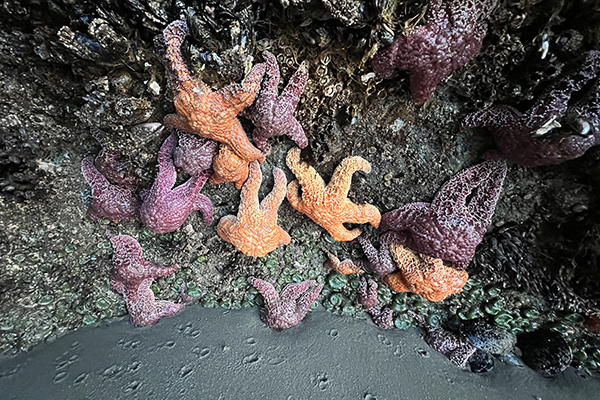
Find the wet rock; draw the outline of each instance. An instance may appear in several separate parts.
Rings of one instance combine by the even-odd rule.
[[[526,365],[545,377],[554,377],[567,368],[571,363],[573,359],[573,355],[570,347],[561,334],[552,331],[544,330],[537,331],[523,334],[518,336],[518,346],[523,353],[522,358]]]
[[[511,351],[516,343],[516,337],[511,333],[503,329],[493,325],[488,324],[482,321],[467,321],[459,327],[459,332],[463,335],[477,348],[486,352],[497,355],[503,355]]]

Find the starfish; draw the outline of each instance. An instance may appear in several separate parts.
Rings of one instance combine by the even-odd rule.
[[[234,182],[237,189],[240,189],[248,177],[248,168],[249,162],[241,158],[226,144],[222,143],[220,146],[218,154],[213,158],[213,173],[210,178],[209,183],[212,184],[218,184],[226,182]]]
[[[255,103],[243,111],[240,115],[249,119],[255,126],[252,136],[254,144],[265,154],[270,154],[271,147],[266,140],[275,136],[288,135],[300,148],[304,148],[309,144],[302,127],[293,115],[301,95],[308,80],[308,62],[304,61],[290,79],[288,84],[279,97],[278,94],[278,85],[280,78],[280,72],[276,57],[266,50],[262,53],[266,66],[266,73],[268,78]]]
[[[341,274],[347,275],[350,274],[361,274],[365,272],[356,265],[350,259],[346,259],[342,261],[336,256],[328,251],[326,251],[329,260],[326,261],[325,266],[328,268],[332,269]]]
[[[102,147],[100,152],[95,159],[94,164],[100,173],[106,177],[112,183],[121,186],[125,186],[135,188],[140,184],[140,180],[138,176],[133,170],[132,166],[122,154],[106,146],[108,142],[106,133],[100,129],[92,126],[90,130],[91,135],[100,143]]]
[[[243,109],[251,105],[255,99],[260,89],[260,83],[265,72],[265,67],[262,63],[255,66],[241,84],[232,84],[215,92],[199,79],[195,79],[191,76],[181,51],[181,46],[189,32],[186,22],[181,20],[173,22],[166,27],[162,36],[155,37],[155,47],[165,68],[169,84],[174,96],[174,104],[178,114],[166,115],[163,122],[166,127],[178,129],[227,144],[241,158],[248,161],[258,160],[264,162],[264,155],[250,143],[239,121],[236,117]]]
[[[289,284],[278,294],[272,284],[260,279],[253,277],[249,277],[247,281],[251,284],[263,295],[265,307],[260,310],[260,320],[272,329],[278,331],[289,328],[298,324],[306,315],[312,303],[319,294],[324,284],[318,284],[313,280],[308,280],[298,283]]]
[[[465,369],[470,358],[478,350],[469,341],[462,337],[444,329],[439,327],[434,327],[427,323],[423,317],[411,311],[408,311],[409,314],[420,322],[426,330],[424,337],[426,343],[435,350],[441,353],[450,359],[450,361],[459,367]]]
[[[359,170],[370,172],[371,168],[369,163],[362,158],[357,156],[345,158],[336,168],[330,182],[327,186],[315,169],[300,160],[300,149],[296,147],[289,150],[286,160],[288,166],[296,176],[297,180],[292,182],[288,186],[287,198],[293,208],[306,215],[329,232],[335,241],[350,241],[361,235],[361,230],[357,228],[350,231],[344,227],[343,223],[368,223],[378,228],[381,218],[379,211],[375,206],[368,204],[358,205],[350,201],[347,197],[353,173]],[[302,196],[298,193],[301,186]]]
[[[359,235],[358,240],[369,262],[368,267],[377,277],[382,278],[396,271],[397,268],[393,261],[389,248],[389,243],[382,243],[378,251],[368,240]]]
[[[501,156],[517,164],[531,167],[535,166],[557,164],[579,157],[592,147],[600,144],[600,77],[600,51],[588,51],[582,66],[576,73],[568,75],[557,81],[544,96],[524,114],[512,107],[504,105],[499,105],[467,115],[462,124],[463,129],[481,126],[490,127]],[[582,91],[591,83],[591,87],[582,95]],[[574,96],[581,98],[577,101],[570,102]],[[559,121],[571,125],[563,127]]]
[[[278,168],[273,168],[274,182],[273,190],[259,204],[258,193],[262,178],[260,167],[258,161],[252,161],[249,168],[249,176],[241,191],[241,201],[237,217],[232,215],[227,215],[220,220],[217,227],[217,233],[224,240],[231,243],[244,254],[253,257],[262,257],[274,250],[278,245],[290,243],[291,238],[282,228],[277,225],[277,210],[285,197],[287,180],[282,170]]]
[[[217,142],[213,140],[186,133],[182,131],[177,131],[178,145],[174,150],[173,157],[175,166],[183,169],[190,176],[195,177],[210,169],[213,161],[213,155],[217,146]]]
[[[92,195],[93,199],[87,211],[86,217],[94,222],[103,217],[117,222],[121,220],[129,220],[138,218],[141,204],[133,186],[129,185],[114,185],[96,168],[92,157],[87,157],[81,161],[81,170],[84,177],[92,189]]]
[[[150,287],[154,279],[160,277],[165,277],[174,273],[178,266],[175,264],[169,267],[160,267],[146,261],[142,255],[142,249],[138,242],[132,237],[127,235],[114,235],[107,231],[106,233],[110,240],[114,250],[112,262],[113,270],[110,282],[111,287],[124,296],[131,322],[137,326],[144,326],[157,323],[162,317],[177,314],[184,304],[177,304],[170,301],[156,300],[153,292]]]
[[[372,64],[374,72],[382,78],[387,79],[394,77],[397,69],[409,71],[412,96],[414,102],[422,104],[433,94],[438,83],[452,74],[456,69],[465,65],[479,52],[487,29],[487,22],[499,3],[498,0],[467,1],[463,0],[431,0],[427,15],[427,24],[413,28],[406,34],[398,34],[392,43],[377,52],[373,58]]]
[[[361,278],[360,289],[357,299],[358,301],[372,317],[374,323],[378,326],[384,329],[394,329],[393,314],[391,309],[384,307],[380,309],[376,308],[377,306],[382,305],[378,298],[378,291],[377,293],[378,286],[376,282],[371,279],[366,280],[365,278]]]
[[[177,142],[177,136],[173,134],[166,139],[158,153],[159,172],[150,190],[141,191],[142,204],[140,212],[142,222],[153,232],[158,233],[172,232],[182,225],[191,212],[198,210],[202,211],[205,224],[210,224],[213,216],[213,208],[209,198],[199,193],[209,176],[209,172],[204,172],[196,177],[192,177],[183,184],[173,189],[177,176],[172,157],[173,152]]]
[[[400,270],[400,271],[389,274],[382,279],[391,288],[399,292],[411,292],[419,294],[428,300],[433,301],[441,301],[451,294],[461,292],[463,287],[468,279],[468,275],[466,271],[459,271],[453,268],[444,265],[443,260],[430,257],[425,255],[419,254],[398,244],[392,243],[390,249],[393,258]]]
[[[475,249],[482,239],[491,220],[507,170],[505,161],[486,161],[466,169],[447,181],[438,192],[431,204],[422,202],[408,204],[396,210],[386,213],[382,216],[381,227],[383,231],[393,230],[381,240],[404,245],[410,249],[430,257],[451,261],[454,268],[461,270],[466,269],[474,255]]]

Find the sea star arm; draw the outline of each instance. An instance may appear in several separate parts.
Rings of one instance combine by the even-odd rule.
[[[172,188],[176,181],[176,170],[173,161],[172,154],[174,149],[177,144],[177,137],[175,134],[171,134],[165,141],[159,150],[158,157],[159,171],[151,190],[157,193],[166,193]]]
[[[430,203],[420,202],[408,204],[398,209],[383,214],[381,221],[380,228],[383,231],[391,230],[400,231],[406,229],[411,226],[416,219],[431,212]]]
[[[374,272],[377,276],[382,277],[394,272],[397,268],[394,264],[390,253],[388,244],[381,243],[379,252],[365,237],[358,237],[358,240],[369,262],[369,266],[372,272]]]
[[[308,72],[309,66],[308,61],[303,61],[296,72],[292,76],[289,81],[287,86],[283,90],[279,98],[279,105],[282,106],[285,111],[292,113],[296,108],[308,80]]]
[[[238,221],[244,221],[253,216],[259,208],[258,193],[262,179],[262,175],[258,161],[254,161],[249,164],[249,176],[241,190],[240,200],[240,204],[238,212]]]
[[[297,178],[297,183],[292,182],[288,187],[288,199],[293,205],[292,201],[299,205],[298,184],[301,186],[303,191],[302,196],[303,202],[320,203],[323,198],[325,188],[325,184],[322,178],[315,169],[300,159],[300,148],[295,147],[289,150],[286,157],[286,161],[287,165]]]
[[[354,172],[361,170],[368,173],[372,170],[369,162],[362,158],[357,156],[345,158],[336,168],[330,181],[326,189],[327,195],[325,196],[333,202],[338,202],[342,199],[346,198],[348,194]]]
[[[472,113],[466,116],[462,123],[462,130],[463,130],[475,127],[488,126],[494,128],[500,128],[506,126],[510,126],[518,123],[519,120],[523,118],[523,114],[512,106],[502,105],[496,105],[486,109]]]
[[[273,168],[274,184],[272,191],[264,198],[260,204],[260,208],[264,211],[277,212],[278,209],[286,195],[287,191],[287,181],[284,173],[281,169],[277,168]]]
[[[90,186],[92,190],[92,196],[96,197],[110,186],[108,179],[98,171],[94,164],[94,160],[91,156],[83,159],[81,163],[81,170],[84,177],[87,182]]]
[[[298,121],[295,118],[290,121],[286,135],[292,139],[300,148],[305,148],[308,144],[308,140],[304,131],[304,130]]]
[[[265,72],[265,65],[261,63],[254,65],[241,84],[232,84],[225,87],[216,92],[213,101],[229,106],[222,108],[225,117],[234,118],[242,111],[253,103],[256,98],[259,91],[262,79]]]
[[[303,319],[307,313],[313,301],[317,298],[321,291],[324,285],[322,283],[315,286],[311,289],[301,295],[297,302],[297,314],[299,319]],[[311,280],[311,286],[316,284],[317,281]]]
[[[273,285],[266,281],[250,276],[247,281],[256,288],[260,292],[263,297],[266,308],[270,308],[274,306],[279,300],[279,295],[275,289]]]

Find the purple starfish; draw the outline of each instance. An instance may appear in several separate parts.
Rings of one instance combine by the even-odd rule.
[[[178,144],[173,153],[175,166],[181,168],[189,175],[193,177],[199,176],[204,172],[211,168],[214,153],[219,143],[214,140],[187,133],[177,130]]]
[[[289,284],[278,294],[272,284],[260,279],[253,277],[249,277],[247,281],[251,284],[263,295],[265,307],[260,310],[260,320],[272,329],[278,331],[289,328],[296,325],[304,318],[308,311],[312,302],[314,301],[321,291],[323,284],[319,284],[314,280],[308,280],[298,283]]]
[[[436,258],[452,261],[454,269],[465,270],[468,266],[477,246],[481,241],[491,220],[507,170],[505,161],[486,161],[466,169],[447,181],[438,192],[431,204],[422,202],[409,204],[383,215],[380,227],[383,231],[393,230],[382,237],[382,242],[394,242],[405,246],[414,251]]]
[[[600,79],[597,79],[600,71],[600,51],[589,51],[581,68],[575,73],[561,79],[531,108],[524,115],[513,107],[501,105],[467,115],[463,123],[463,129],[487,125],[491,130],[502,157],[520,165],[531,166],[558,164],[581,156],[591,147],[600,144]],[[579,101],[572,105],[569,104],[574,94],[583,90],[593,79],[597,80]],[[562,127],[559,120],[569,123],[570,127]]]
[[[191,178],[183,184],[173,189],[177,176],[172,157],[177,141],[176,135],[172,134],[164,142],[158,154],[159,172],[150,190],[141,191],[142,204],[140,212],[141,220],[151,232],[160,233],[172,232],[182,225],[191,212],[198,210],[202,212],[205,224],[210,224],[213,216],[213,205],[207,197],[199,193],[205,183],[210,176],[210,172],[204,172],[197,176]]]
[[[458,68],[468,63],[479,51],[487,29],[487,21],[498,5],[498,0],[452,0],[448,1],[436,0],[431,0],[427,16],[427,24],[413,28],[408,34],[400,34],[396,36],[394,42],[377,52],[373,59],[372,64],[374,72],[385,80],[396,76],[396,69],[407,70],[410,74],[411,88],[413,101],[419,104],[424,103],[433,93],[437,84],[448,76]]]
[[[100,173],[106,177],[112,183],[122,186],[126,186],[134,188],[140,184],[140,179],[127,162],[125,162],[122,154],[114,150],[107,148],[102,148],[95,160],[95,165]]]
[[[366,268],[373,272],[380,278],[384,277],[397,270],[397,268],[391,256],[389,249],[389,243],[381,243],[379,251],[369,241],[360,235],[359,235],[358,239],[368,260],[368,265]]]
[[[81,161],[81,170],[84,177],[91,187],[93,200],[88,209],[86,214],[87,218],[94,222],[103,217],[115,221],[135,219],[139,217],[140,207],[141,203],[132,186],[123,186],[111,184],[105,176],[101,174],[95,166],[93,157],[87,157]]]
[[[113,270],[110,282],[112,288],[124,296],[131,322],[137,326],[144,326],[156,323],[163,317],[176,314],[184,305],[168,301],[155,299],[154,294],[150,287],[155,278],[169,276],[179,267],[175,264],[170,267],[160,267],[146,261],[142,255],[142,249],[138,242],[132,237],[127,235],[114,235],[107,231],[106,233],[110,240],[114,249],[113,258]]]
[[[380,309],[376,308],[377,306],[382,305],[378,298],[378,291],[377,293],[378,285],[374,280],[370,279],[361,278],[360,289],[357,300],[372,317],[374,323],[378,326],[384,329],[394,329],[393,314],[391,309],[384,307]]]
[[[267,143],[267,139],[275,136],[288,135],[300,148],[304,148],[309,144],[302,127],[293,115],[301,95],[308,80],[308,62],[304,61],[290,79],[288,84],[279,97],[278,94],[278,85],[280,78],[280,73],[276,57],[265,49],[263,55],[266,65],[267,80],[254,104],[244,110],[240,115],[251,120],[255,126],[252,136],[255,146],[266,154],[270,154],[271,146]]]
[[[434,327],[427,323],[423,317],[411,311],[408,311],[409,314],[420,322],[426,330],[424,337],[426,343],[435,350],[441,353],[450,359],[450,361],[461,368],[467,368],[467,363],[471,357],[477,350],[468,340],[442,328],[438,327]]]

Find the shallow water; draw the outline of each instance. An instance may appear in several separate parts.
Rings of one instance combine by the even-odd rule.
[[[222,310],[189,306],[178,315],[163,319],[155,326],[135,328],[124,318],[108,325],[85,328],[36,347],[32,351],[0,360],[0,385],[5,399],[251,399],[416,399],[448,399],[461,398],[490,399],[594,399],[600,392],[600,379],[582,378],[570,368],[555,379],[546,379],[527,368],[519,368],[498,362],[492,372],[480,375],[462,371],[424,343],[418,330],[383,330],[367,321],[333,315],[321,309],[310,312],[301,325],[279,333],[271,331],[260,322],[257,310]]]

